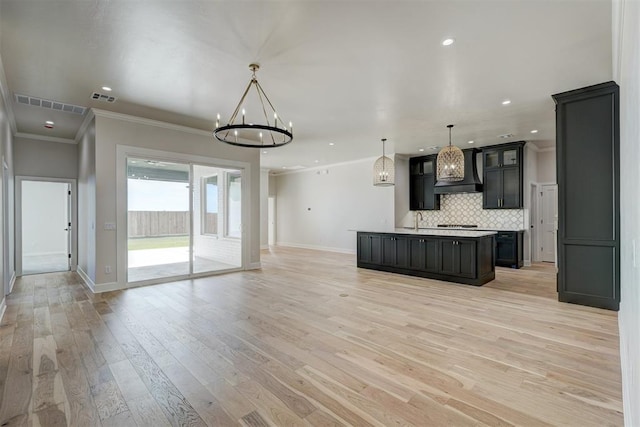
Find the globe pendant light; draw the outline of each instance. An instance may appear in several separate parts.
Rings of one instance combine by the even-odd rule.
[[[449,145],[440,150],[437,156],[437,180],[440,181],[451,182],[462,181],[464,178],[464,154],[460,148],[451,145],[451,130],[454,125],[448,125],[449,131]]]
[[[373,168],[373,186],[393,186],[395,178],[395,169],[393,160],[390,158],[385,156],[385,144],[386,138],[381,139],[383,145],[383,149],[382,156],[375,161]]]

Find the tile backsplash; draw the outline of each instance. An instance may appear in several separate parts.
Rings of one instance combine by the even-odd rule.
[[[449,194],[441,196],[441,206],[440,210],[427,211],[421,211],[423,215],[423,220],[418,224],[422,227],[434,227],[440,224],[475,224],[482,229],[509,230],[516,230],[525,229],[525,209],[494,209],[486,210],[482,209],[482,193],[464,193],[462,194]],[[410,213],[412,221],[414,213]]]

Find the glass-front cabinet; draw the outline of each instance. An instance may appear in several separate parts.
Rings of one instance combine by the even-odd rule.
[[[518,209],[523,207],[523,149],[525,142],[522,141],[483,148],[483,209]]]

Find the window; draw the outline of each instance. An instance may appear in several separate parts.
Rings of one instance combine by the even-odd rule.
[[[213,235],[218,235],[218,175],[208,176],[203,178],[203,215],[202,234]]]
[[[226,196],[227,202],[227,236],[229,237],[240,238],[241,236],[241,172],[232,172],[227,174],[227,192]]]

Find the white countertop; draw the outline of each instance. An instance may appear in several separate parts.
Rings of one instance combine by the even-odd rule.
[[[369,230],[357,230],[363,232],[386,233],[400,234],[419,235],[441,236],[448,237],[469,237],[471,238],[488,236],[496,234],[498,233],[495,231],[483,231],[464,229],[422,229],[416,230],[412,228],[409,229],[405,228],[397,228],[391,231]]]
[[[476,228],[462,227],[423,227],[425,228],[420,227],[420,229],[437,230],[447,229],[452,230],[465,230],[488,231],[497,231],[495,232],[504,231],[526,231],[525,229],[503,228],[488,228],[480,227]]]

